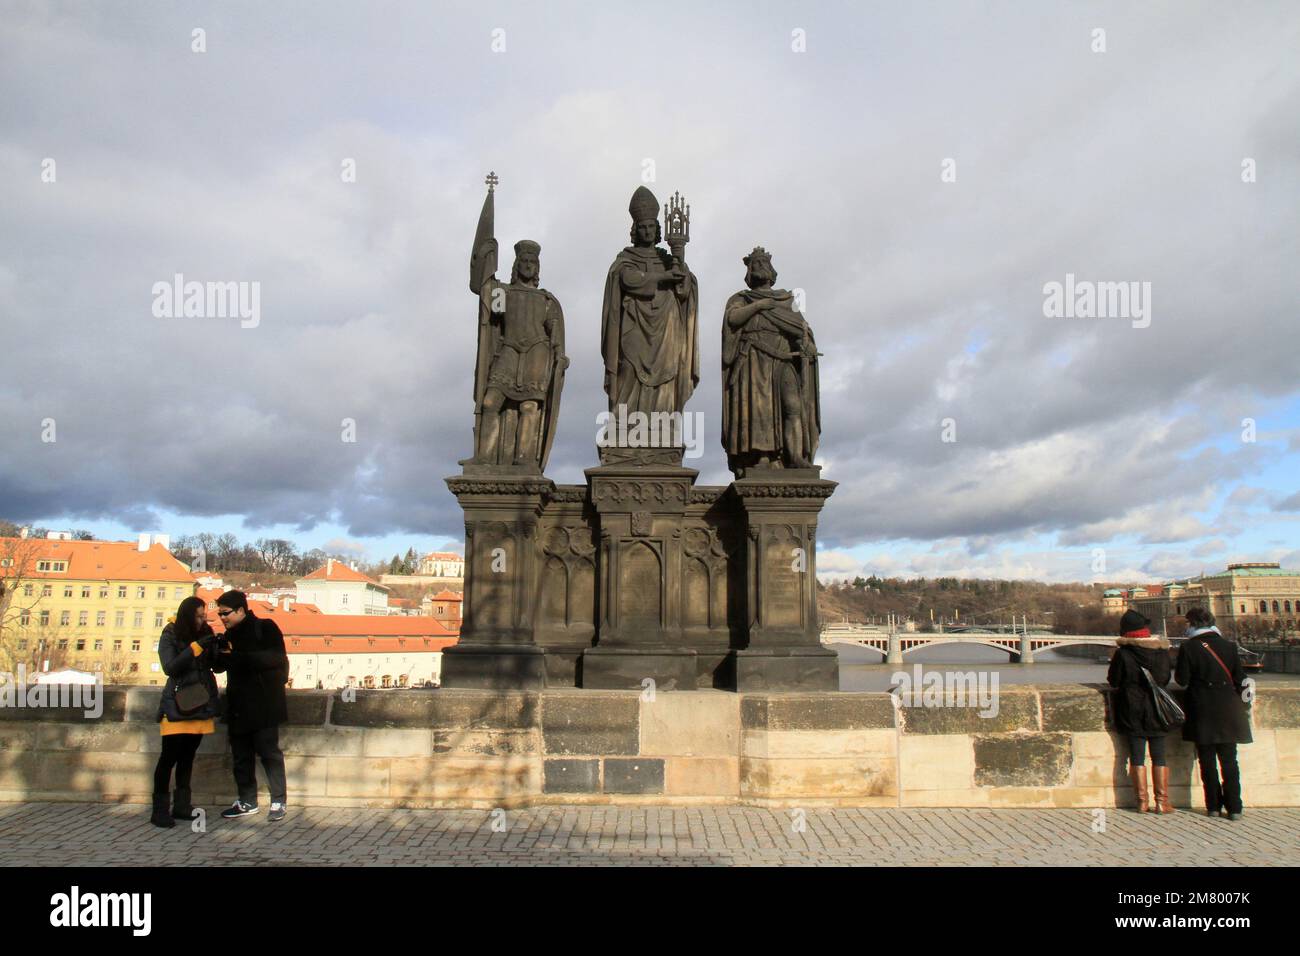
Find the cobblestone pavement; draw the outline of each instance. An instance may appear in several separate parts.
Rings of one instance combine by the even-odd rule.
[[[148,809],[137,805],[47,804],[0,804],[0,865],[74,866],[79,865],[488,865],[895,865],[1022,866],[1045,865],[1300,865],[1300,809],[1248,809],[1243,820],[1232,822],[1188,811],[1165,817],[1108,810],[1100,833],[1092,810],[870,809],[809,809],[801,812],[730,806],[679,808],[550,806],[504,812],[504,832],[493,831],[501,811],[293,808],[283,822],[270,823],[265,811],[249,819],[225,821],[210,809],[207,833],[195,833],[181,824],[169,831],[148,824]]]

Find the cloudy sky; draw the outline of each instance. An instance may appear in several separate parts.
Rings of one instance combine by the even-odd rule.
[[[595,414],[604,407],[598,337],[604,272],[628,236],[627,201],[648,168],[660,201],[680,190],[693,206],[689,260],[700,282],[702,380],[688,408],[705,416],[701,484],[728,481],[719,440],[721,305],[744,284],[741,257],[758,243],[772,251],[781,286],[802,289],[823,358],[823,475],[841,483],[820,524],[822,572],[1147,580],[1218,569],[1232,559],[1300,561],[1300,7],[1293,3],[655,4],[471,3],[16,3],[0,1],[0,517],[125,537],[137,531],[281,536],[374,558],[460,540],[460,510],[442,481],[470,451],[476,303],[466,284],[468,256],[488,170],[498,173],[497,233],[503,249],[524,236],[542,243],[542,283],[563,302],[571,364],[549,477],[575,483],[595,461]],[[260,284],[260,320],[155,316],[153,286],[174,277]],[[1045,283],[1081,280],[1150,283],[1149,320],[1045,316]],[[341,441],[342,420],[356,421],[356,442]]]

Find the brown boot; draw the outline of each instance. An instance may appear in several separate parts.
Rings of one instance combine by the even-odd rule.
[[[1152,777],[1154,796],[1154,811],[1163,814],[1171,814],[1176,812],[1169,798],[1169,782],[1170,772],[1168,766],[1152,766]]]
[[[1136,813],[1148,812],[1148,792],[1146,770],[1145,765],[1136,765],[1130,764],[1129,773],[1136,799]]]

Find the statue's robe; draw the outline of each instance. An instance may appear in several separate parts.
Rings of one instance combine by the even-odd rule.
[[[804,457],[811,461],[819,444],[820,426],[819,385],[815,342],[810,328],[802,315],[794,309],[793,294],[785,290],[761,289],[742,291],[732,296],[725,305],[722,337],[723,402],[722,439],[732,471],[753,453],[780,454],[789,451],[784,429],[780,389],[782,375],[794,375],[799,395],[800,419],[805,440]],[[751,304],[761,298],[775,299],[779,304],[775,310],[760,311],[738,328],[733,328],[726,317],[735,308]]]
[[[620,403],[629,412],[681,412],[699,380],[698,335],[697,329],[698,287],[696,277],[688,272],[686,278],[674,286],[660,286],[659,279],[672,268],[672,256],[661,248],[629,246],[619,253],[608,271],[602,306],[602,357],[610,382],[608,390],[610,410],[615,413]]]

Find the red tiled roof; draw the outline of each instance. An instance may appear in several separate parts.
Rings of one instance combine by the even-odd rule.
[[[304,576],[303,580],[319,580],[342,581],[363,582],[378,588],[387,589],[363,574],[354,570],[341,561],[332,561]]]
[[[194,584],[194,579],[189,569],[160,544],[152,543],[147,551],[140,552],[135,542],[81,541],[38,539],[0,538],[0,557],[15,559],[15,568],[0,568],[0,577],[6,577],[16,572],[27,578],[110,581],[161,581]],[[35,570],[38,560],[67,561],[67,570],[60,572]]]
[[[372,638],[425,638],[455,643],[459,635],[459,625],[455,622],[446,622],[430,617],[419,616],[355,615],[328,615],[317,612],[301,614],[271,608],[266,601],[249,601],[249,607],[257,617],[273,619],[287,640],[291,637]],[[209,610],[208,621],[217,633],[224,632],[224,625],[213,610]],[[211,601],[220,594],[212,594]]]
[[[457,643],[457,637],[380,637],[292,636],[285,634],[286,653],[292,654],[323,653],[345,654],[421,652],[435,652]]]
[[[463,597],[461,593],[455,592],[445,589],[432,596],[432,600],[437,601],[462,601]]]

